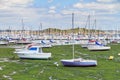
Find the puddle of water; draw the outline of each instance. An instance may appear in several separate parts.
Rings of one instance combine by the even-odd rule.
[[[7,58],[0,58],[0,62],[17,62],[21,60],[14,60]]]

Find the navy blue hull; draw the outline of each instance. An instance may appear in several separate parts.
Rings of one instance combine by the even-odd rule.
[[[81,67],[79,66],[84,67],[95,66],[98,65],[94,62],[76,62],[78,61],[71,62],[61,61],[64,66],[75,67]]]

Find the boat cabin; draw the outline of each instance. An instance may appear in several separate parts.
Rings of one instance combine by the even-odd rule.
[[[41,47],[39,46],[32,46],[28,48],[28,50],[37,52],[42,53],[43,52]]]

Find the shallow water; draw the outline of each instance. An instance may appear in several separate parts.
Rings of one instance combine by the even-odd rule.
[[[14,60],[7,58],[0,58],[0,62],[19,62],[21,60]]]

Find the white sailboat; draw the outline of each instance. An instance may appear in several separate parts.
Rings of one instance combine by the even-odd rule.
[[[106,46],[101,43],[100,44],[97,40],[95,43],[95,45],[93,45],[86,47],[89,49],[87,50],[94,51],[99,51],[110,50],[112,48],[110,46]]]
[[[71,66],[75,67],[84,66],[96,66],[97,65],[97,61],[95,60],[86,60],[81,58],[75,59],[74,56],[74,43],[73,45],[73,59],[62,59],[61,62],[63,65],[64,66],[69,66],[67,67]],[[72,28],[74,28],[74,13],[72,13]],[[74,33],[73,35],[73,41],[74,39]]]
[[[82,49],[83,48],[87,48],[87,47],[95,44],[95,41],[93,35],[92,37],[92,33],[90,29],[90,24],[91,26],[90,19],[91,17],[89,13],[86,23],[85,28],[86,30],[88,25],[88,31],[86,35],[85,31],[84,29],[84,34],[82,34],[86,37],[86,41],[85,41],[82,43],[81,44]]]
[[[105,39],[101,40],[99,38],[100,35],[98,33],[98,38],[99,39],[93,38],[97,40],[94,41],[94,45],[91,45],[87,46],[88,50],[93,51],[91,50],[96,51],[109,50],[111,49],[111,47],[106,45],[108,44],[104,41],[107,41]],[[94,24],[96,28],[96,18],[95,20],[95,23]],[[94,36],[95,36],[95,35],[94,34]]]

